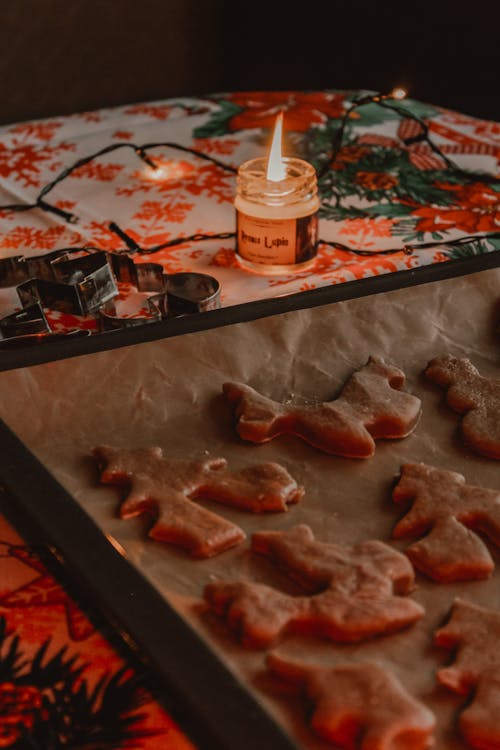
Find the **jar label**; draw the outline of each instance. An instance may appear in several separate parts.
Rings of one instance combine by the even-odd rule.
[[[297,219],[274,219],[254,217],[237,210],[237,253],[244,259],[257,264],[270,265],[291,265],[306,262],[315,256],[317,249],[318,219],[317,212]]]

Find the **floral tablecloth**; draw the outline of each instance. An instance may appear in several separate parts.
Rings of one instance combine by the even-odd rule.
[[[0,128],[0,257],[16,254],[32,255],[60,248],[90,245],[104,249],[122,249],[124,242],[109,226],[113,221],[144,250],[197,233],[231,235],[235,229],[234,198],[236,169],[243,161],[267,153],[270,130],[279,111],[285,111],[286,153],[309,159],[320,172],[320,238],[336,246],[321,243],[315,266],[300,273],[266,277],[240,269],[235,258],[234,237],[182,242],[141,258],[160,262],[167,272],[200,271],[216,277],[222,284],[222,304],[227,306],[443,261],[500,247],[500,238],[489,237],[471,245],[415,248],[421,243],[449,241],[467,235],[490,235],[500,229],[498,162],[500,154],[500,125],[408,99],[371,101],[367,92],[326,91],[322,92],[251,92],[213,95],[206,98],[182,98],[97,111]],[[24,211],[1,210],[1,206],[34,204],[43,189],[69,167],[69,174],[44,196],[44,201],[65,212],[66,216],[37,208]],[[96,328],[92,318],[77,321],[48,310],[54,330],[77,326]],[[19,303],[14,289],[0,290],[0,311],[7,313]],[[337,156],[332,160],[333,146],[342,120],[348,111]],[[78,161],[109,147],[110,151],[73,169]],[[353,103],[364,96],[366,103],[353,109]],[[415,245],[410,255],[402,250],[407,244]]]
[[[179,238],[180,242],[140,258],[162,263],[166,272],[197,271],[215,276],[222,284],[222,304],[227,306],[425,265],[500,248],[500,240],[492,235],[500,229],[498,166],[500,154],[500,126],[408,99],[389,109],[390,101],[371,101],[353,108],[354,101],[367,92],[333,91],[223,94],[200,98],[185,98],[109,109],[0,128],[0,257],[39,254],[60,248],[90,246],[108,250],[123,248],[123,240],[109,226],[113,222],[145,251]],[[136,747],[145,750],[183,750],[192,747],[166,713],[142,691],[135,690],[132,675],[117,655],[8,524],[0,517],[0,747],[18,747],[24,736],[35,736],[43,749],[60,747],[55,738],[48,742],[46,733],[57,707],[56,683],[66,690],[71,710],[84,712],[88,725],[101,732],[99,747]],[[285,111],[286,153],[309,159],[320,173],[320,247],[314,268],[284,276],[263,276],[240,269],[234,251],[235,216],[233,207],[236,169],[243,161],[266,153],[271,129],[278,111]],[[93,316],[78,319],[50,309],[46,313],[54,331],[76,327],[98,328]],[[14,288],[0,289],[0,318],[20,305]],[[68,175],[43,197],[48,206],[20,211],[9,207],[34,205],[44,189],[67,168]],[[441,242],[479,233],[484,238],[471,244],[417,247],[420,243]],[[114,716],[98,714],[106,691],[121,708]],[[195,234],[230,235],[197,241],[183,240]],[[86,162],[89,155],[118,144],[124,145]],[[343,121],[342,143],[335,141]],[[413,245],[411,254],[402,248]],[[130,292],[122,286],[122,297]]]

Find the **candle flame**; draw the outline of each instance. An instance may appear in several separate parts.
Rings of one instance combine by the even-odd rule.
[[[282,156],[282,132],[283,114],[281,111],[277,116],[269,155],[268,159],[266,179],[272,181],[277,182],[286,179],[286,171]]]

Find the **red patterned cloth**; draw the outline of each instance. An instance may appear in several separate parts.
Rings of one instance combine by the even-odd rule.
[[[63,217],[37,209],[22,212],[0,211],[0,257],[16,254],[32,255],[59,248],[89,245],[104,249],[123,248],[123,241],[108,228],[113,220],[145,250],[175,238],[201,233],[235,232],[235,173],[175,146],[194,149],[234,169],[248,159],[267,154],[271,126],[278,112],[283,110],[287,154],[305,157],[321,170],[327,163],[341,119],[360,92],[328,91],[320,92],[249,92],[217,95],[205,98],[183,98],[109,109],[0,128],[0,206],[34,202],[42,189],[66,168],[107,146],[122,144],[141,146],[157,142],[174,144],[147,149],[147,157],[157,166],[154,170],[130,148],[115,150],[80,166],[43,198],[48,202],[77,216],[78,224],[69,224]],[[497,176],[500,153],[500,125],[410,100],[398,102],[399,112],[373,102],[357,108],[348,117],[339,154],[320,179],[320,238],[350,247],[354,252],[321,244],[315,266],[296,274],[264,276],[242,270],[236,262],[233,239],[182,243],[142,258],[162,263],[166,272],[197,271],[215,276],[222,284],[222,305],[231,305],[425,265],[500,247],[497,238],[470,249],[436,247],[385,255],[379,252],[411,243],[450,240],[468,234],[500,231],[499,185],[487,177]],[[96,329],[94,319],[78,320],[49,310],[49,318],[55,330],[79,326]],[[0,315],[9,313],[19,304],[14,289],[0,290]],[[448,160],[471,175],[455,171]],[[424,129],[439,152],[429,145]]]
[[[19,651],[26,663],[20,671],[13,670],[10,679],[0,679],[0,748],[13,747],[20,737],[21,726],[28,735],[32,732],[39,743],[43,734],[43,724],[51,719],[45,703],[53,698],[52,684],[60,686],[66,673],[64,663],[74,658],[76,668],[81,669],[74,686],[70,679],[70,687],[77,689],[85,681],[90,691],[102,680],[107,684],[126,666],[120,657],[2,516],[0,517],[0,624],[0,660],[3,678],[8,668],[7,655],[15,638],[19,638]],[[159,704],[141,688],[131,696],[131,700],[123,717],[136,716],[137,720],[129,737],[126,731],[119,747],[133,747],[139,750],[194,750],[194,747]],[[35,667],[32,672],[37,685],[26,686],[26,676],[36,661],[36,654],[46,641],[48,645],[41,660],[42,667],[54,660],[42,684]],[[117,722],[117,716],[107,716],[108,730]],[[101,717],[96,716],[96,706],[89,705],[90,713],[94,715],[97,725]],[[58,664],[57,655],[64,648],[64,658]],[[125,670],[124,679],[132,678],[132,670]],[[29,745],[44,750],[44,744]],[[109,746],[102,739],[102,750]],[[72,715],[68,710],[68,723]]]

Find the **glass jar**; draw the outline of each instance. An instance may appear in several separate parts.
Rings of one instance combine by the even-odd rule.
[[[267,179],[267,158],[257,158],[246,162],[239,167],[237,179],[237,193],[234,203],[237,217],[236,252],[240,266],[265,274],[280,274],[297,270],[313,265],[317,253],[318,237],[318,211],[320,203],[317,192],[317,177],[313,166],[304,160],[292,157],[283,157],[286,174],[284,180],[274,181]]]

